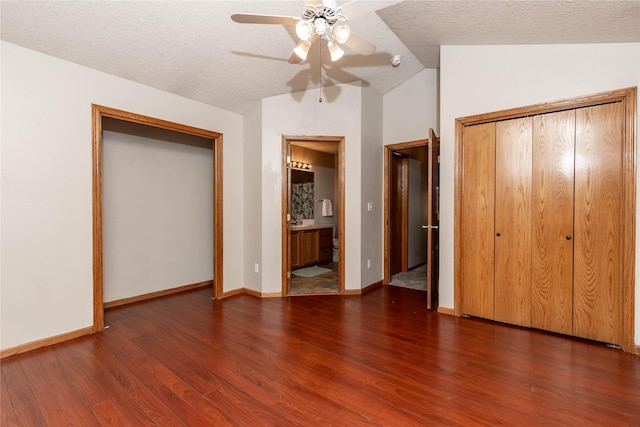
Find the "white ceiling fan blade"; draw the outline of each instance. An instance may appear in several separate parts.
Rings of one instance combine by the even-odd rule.
[[[317,6],[323,5],[323,0],[306,0],[304,5]]]
[[[398,3],[402,2],[404,0],[395,0],[373,1],[362,1],[354,0],[341,6],[342,11],[345,16],[349,19],[365,15]]]
[[[271,24],[292,25],[296,25],[300,18],[294,17],[284,16],[270,15],[248,14],[233,14],[231,17],[232,20],[239,23],[262,24]]]
[[[372,43],[355,34],[352,32],[349,38],[345,44],[347,46],[351,49],[363,55],[369,55],[373,54],[376,50],[376,46]]]

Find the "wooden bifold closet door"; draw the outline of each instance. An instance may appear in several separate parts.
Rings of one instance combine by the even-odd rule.
[[[463,261],[461,274],[464,286],[463,299],[464,314],[490,319],[494,319],[494,306],[495,296],[494,283],[495,279],[494,264],[495,252],[494,245],[495,219],[494,214],[495,200],[495,122],[466,127],[464,134],[463,156],[464,178],[462,188],[463,199],[461,232]]]
[[[464,130],[464,163],[462,236],[463,240],[463,267],[462,274],[464,286],[464,314],[530,327],[531,283],[531,130],[531,117],[470,126]]]
[[[460,223],[461,313],[479,317],[612,343],[620,343],[622,339],[622,220],[624,133],[624,107],[622,101],[465,126],[462,132],[462,167]]]
[[[532,327],[572,335],[573,291],[573,235],[575,126],[575,112],[570,110],[534,116],[533,121],[533,203],[532,222],[533,238],[532,263]]]
[[[521,118],[496,122],[495,202],[495,320],[523,326],[530,326],[531,322],[531,206],[532,140],[532,118]]]
[[[573,335],[610,343],[620,343],[621,338],[622,300],[622,279],[621,274],[622,256],[621,235],[622,213],[622,193],[624,110],[621,102],[576,109],[576,141],[574,238],[574,290]]]

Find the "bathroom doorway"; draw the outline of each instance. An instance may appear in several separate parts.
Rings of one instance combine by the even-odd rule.
[[[338,295],[344,293],[344,137],[313,137],[283,136],[282,241],[282,294],[287,296],[302,295]]]

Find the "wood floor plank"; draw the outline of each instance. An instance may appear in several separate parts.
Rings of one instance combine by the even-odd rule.
[[[11,358],[7,363],[3,361],[2,366],[2,370],[7,386],[9,395],[17,424],[21,426],[26,425],[46,425],[46,418],[43,412],[44,405],[49,405],[49,403],[41,402],[36,398],[31,386],[31,378],[26,375],[23,368],[21,359]]]
[[[83,421],[82,425],[232,425],[236,426],[399,425],[467,426],[472,425],[570,425],[593,426],[640,425],[640,357],[585,340],[470,318],[458,318],[424,310],[424,292],[387,286],[360,296],[323,296],[265,299],[240,294],[220,301],[211,300],[211,289],[204,288],[107,310],[105,319],[110,328],[100,333],[2,360],[2,425],[58,425]]]
[[[126,416],[128,421],[132,425],[153,425],[157,424],[154,420],[126,391],[111,373],[106,370],[96,372],[96,377],[101,387],[111,396],[110,400],[122,414]],[[156,414],[160,418],[160,414]]]
[[[26,358],[22,360],[22,365],[25,375],[29,380],[30,386],[35,396],[48,396],[48,398],[42,400],[40,406],[46,420],[53,425],[79,425],[82,421],[82,415],[87,415],[86,425],[90,426],[99,426],[99,422],[95,418],[92,413],[84,408],[81,399],[76,399],[81,396],[71,396],[64,390],[64,377],[60,377],[58,372],[50,372],[43,367],[48,365],[46,359],[50,353],[49,349],[41,349],[37,351],[40,357],[36,358]],[[55,383],[49,378],[56,377],[60,380]]]
[[[93,406],[93,410],[96,417],[100,422],[101,425],[105,427],[118,426],[126,426],[129,424],[127,418],[123,415],[115,404],[111,401],[107,400],[99,403]]]
[[[0,425],[5,426],[18,426],[18,422],[16,416],[16,412],[11,401],[9,394],[9,389],[5,380],[4,373],[0,371]]]

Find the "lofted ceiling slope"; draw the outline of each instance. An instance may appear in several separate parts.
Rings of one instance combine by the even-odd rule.
[[[238,24],[229,19],[233,13],[249,13],[300,16],[304,8],[304,1],[56,1],[4,1],[0,2],[0,38],[5,41],[234,112],[242,113],[263,98],[328,85],[359,80],[384,94],[423,69],[439,67],[439,49],[441,45],[602,43],[640,42],[640,0],[600,1],[543,1],[409,0],[399,3],[378,1],[392,6],[349,21],[352,30],[378,46],[377,52],[367,57],[345,49],[347,54],[335,64],[330,62],[325,46],[312,45],[308,60],[299,65],[286,62],[297,41],[293,28],[280,25]],[[391,66],[391,57],[401,54],[402,64],[398,67]]]

